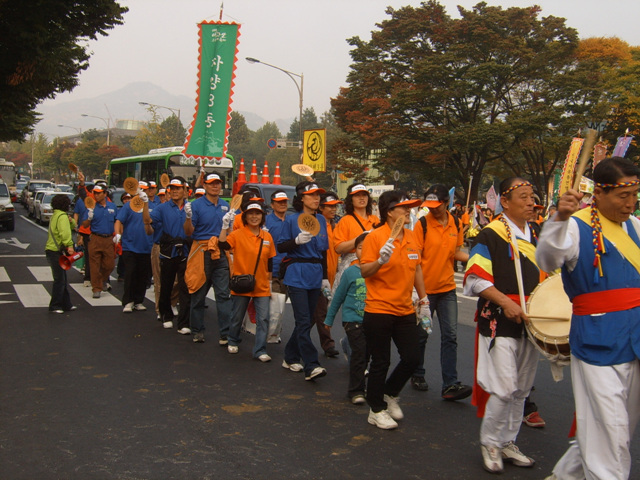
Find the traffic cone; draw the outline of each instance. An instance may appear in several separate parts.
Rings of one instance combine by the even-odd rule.
[[[241,158],[239,170],[237,180],[237,182],[244,183],[248,182],[247,181],[245,171],[244,160],[245,159]]]
[[[256,161],[254,158],[250,175],[249,183],[259,183],[257,172]]]
[[[273,182],[274,185],[281,185],[280,175],[280,171],[279,162],[277,162],[274,175]]]
[[[261,183],[264,184],[270,184],[268,168],[268,163],[266,160],[263,169]]]

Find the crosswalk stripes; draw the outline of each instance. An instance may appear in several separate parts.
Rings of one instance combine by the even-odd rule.
[[[15,291],[22,305],[26,308],[48,307],[50,300],[50,295],[49,293],[42,284],[22,284],[20,285],[14,284]]]
[[[84,299],[89,304],[94,307],[115,306],[121,306],[122,304],[121,300],[108,292],[102,292],[100,298],[94,299],[92,288],[86,287],[81,283],[74,283],[69,286]]]

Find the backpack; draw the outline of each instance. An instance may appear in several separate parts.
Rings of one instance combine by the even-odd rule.
[[[427,227],[426,215],[420,218],[419,221],[421,223],[423,230],[423,241],[426,239]],[[453,215],[452,214],[456,228],[456,229],[459,233],[460,230],[460,222],[457,216]]]

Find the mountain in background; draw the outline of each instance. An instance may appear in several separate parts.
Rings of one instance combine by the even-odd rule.
[[[151,116],[146,107],[137,103],[142,101],[153,104],[170,106],[171,108],[180,110],[180,119],[187,129],[192,120],[195,107],[195,92],[193,98],[171,94],[151,82],[134,82],[118,90],[89,99],[75,100],[57,104],[46,102],[38,106],[37,110],[41,115],[41,120],[36,126],[36,132],[43,133],[50,138],[58,136],[73,135],[72,129],[58,126],[63,125],[79,128],[83,131],[94,129],[100,130],[106,128],[105,122],[97,118],[85,117],[80,116],[85,114],[106,118],[110,117],[113,122],[120,120],[128,120],[149,121]],[[248,128],[255,131],[263,126],[268,121],[254,113],[239,111],[245,118]],[[276,123],[282,134],[286,137],[294,118],[270,120]],[[164,119],[173,113],[165,108],[157,108],[157,113]]]

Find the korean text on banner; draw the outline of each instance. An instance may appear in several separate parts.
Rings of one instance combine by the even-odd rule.
[[[618,156],[620,157],[624,157],[629,147],[631,142],[634,137],[632,136],[626,136],[622,137],[618,137],[616,145],[612,154],[612,157]]]
[[[235,23],[217,22],[204,22],[199,25],[199,61],[197,101],[195,114],[189,130],[185,146],[184,155],[193,158],[221,158],[225,156],[227,147],[232,98],[235,75],[235,64],[237,56],[237,47],[239,35],[239,25]]]
[[[570,148],[566,157],[560,181],[559,192],[560,196],[564,194],[568,189],[572,188],[573,182],[573,178],[577,160],[585,139],[576,137],[572,139]]]
[[[326,129],[315,129],[313,130],[304,130],[303,153],[303,163],[312,167],[315,172],[326,172]]]

